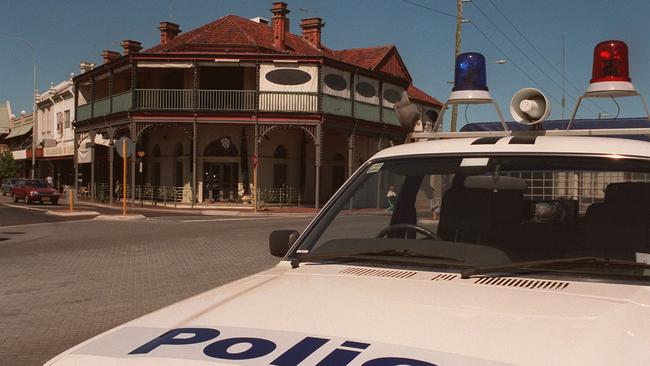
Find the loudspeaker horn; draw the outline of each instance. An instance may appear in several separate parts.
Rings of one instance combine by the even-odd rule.
[[[395,103],[394,104],[394,109],[396,113],[401,126],[409,133],[414,131],[416,123],[420,118],[420,111],[417,105],[410,102],[407,91],[403,91],[402,94],[401,100]]]
[[[545,120],[551,114],[551,107],[548,99],[540,90],[533,88],[524,88],[515,93],[512,98],[510,104],[510,112],[515,121],[527,125],[531,125],[539,123]]]

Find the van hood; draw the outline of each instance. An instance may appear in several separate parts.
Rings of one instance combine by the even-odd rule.
[[[650,354],[650,290],[646,286],[524,278],[481,278],[461,279],[459,275],[424,271],[399,270],[331,264],[304,264],[293,270],[287,262],[281,262],[277,267],[207,292],[155,312],[102,334],[67,351],[50,361],[47,365],[268,365],[287,366],[320,365],[382,366],[537,365],[597,365],[614,364],[637,365],[647,364]]]

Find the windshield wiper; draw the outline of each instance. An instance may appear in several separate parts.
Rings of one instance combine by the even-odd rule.
[[[309,253],[305,254],[300,254],[290,262],[293,268],[297,268],[300,263],[310,261],[341,259],[351,260],[360,259],[377,259],[377,257],[381,257],[402,258],[400,259],[410,258],[432,260],[439,262],[444,262],[450,264],[464,264],[463,260],[457,258],[451,257],[430,255],[406,250],[394,250],[390,250],[358,252],[354,253],[346,252],[332,252],[320,254],[319,253],[313,254]]]
[[[461,278],[466,279],[476,275],[491,273],[506,273],[542,270],[540,267],[565,264],[600,264],[605,266],[609,265],[616,266],[626,266],[640,268],[650,269],[650,265],[648,264],[625,260],[620,260],[603,257],[598,257],[593,256],[589,257],[579,257],[555,259],[532,261],[527,261],[513,262],[508,264],[493,266],[479,266],[467,269],[461,272]]]

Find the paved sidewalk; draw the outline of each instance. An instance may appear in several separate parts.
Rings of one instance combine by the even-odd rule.
[[[154,205],[146,204],[142,206],[137,201],[134,207],[130,202],[127,205],[127,211],[133,210],[147,212],[172,212],[180,214],[229,215],[242,215],[247,216],[280,214],[285,215],[314,216],[317,212],[315,208],[311,207],[260,207],[256,213],[253,209],[250,205],[238,205],[234,204],[214,205],[196,204],[193,209],[190,205],[184,204],[175,206],[169,205],[165,206],[161,205]],[[78,202],[88,205],[122,211],[122,206],[121,202],[114,202],[113,205],[85,200],[81,200]]]

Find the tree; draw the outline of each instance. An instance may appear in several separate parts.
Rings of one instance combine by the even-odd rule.
[[[17,167],[12,155],[11,151],[4,151],[0,156],[0,179],[10,178],[15,176],[17,172]]]

